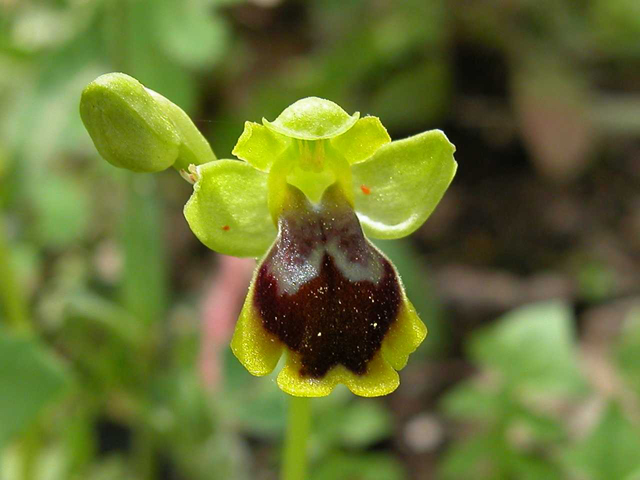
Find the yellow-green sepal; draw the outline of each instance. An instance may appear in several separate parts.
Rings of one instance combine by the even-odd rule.
[[[246,161],[256,168],[262,171],[268,171],[274,162],[284,151],[291,144],[291,139],[272,131],[260,124],[247,121],[245,123],[244,130],[233,149],[232,154],[241,159]]]
[[[236,160],[219,160],[193,168],[192,173],[196,180],[193,194],[185,206],[184,214],[191,229],[201,242],[211,249],[224,254],[240,257],[258,257],[263,255],[271,245],[277,234],[276,228],[271,218],[267,202],[267,174],[256,169],[247,163]]]
[[[296,102],[285,109],[272,123],[263,118],[263,124],[273,132],[292,138],[300,140],[319,140],[332,138],[344,133],[354,126],[359,117],[359,111],[350,116],[343,109],[333,102],[316,97],[307,97]]]
[[[109,73],[99,77],[88,85],[81,94],[80,113],[82,120],[98,151],[103,158],[115,166],[138,172],[157,172],[172,166],[179,154],[181,139],[175,126],[167,114],[140,82],[124,73]]]
[[[387,239],[396,239],[410,234],[420,227],[436,207],[454,177],[457,167],[454,157],[455,147],[440,130],[431,130],[406,139],[391,142],[382,146],[367,160],[352,166],[352,179],[355,196],[355,209],[366,234],[372,238]]]
[[[390,142],[391,139],[386,129],[377,117],[368,116],[358,120],[351,128],[341,135],[335,137],[330,140],[333,147],[341,153],[344,158],[351,164],[359,163],[370,157],[382,146]]]
[[[190,165],[200,165],[217,159],[212,150],[210,145],[195,125],[191,119],[181,108],[158,93],[150,89],[146,89],[153,98],[160,106],[172,122],[179,135],[181,143],[180,144],[178,155],[173,165],[177,170],[187,170]]]

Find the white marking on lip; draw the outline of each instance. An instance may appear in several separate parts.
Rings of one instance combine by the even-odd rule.
[[[286,214],[281,219],[279,235],[273,247],[271,259],[267,259],[267,268],[277,281],[278,294],[295,295],[303,285],[320,276],[325,255],[329,256],[336,268],[345,279],[352,283],[365,281],[377,284],[384,276],[385,258],[365,237],[360,223],[356,214],[348,204],[333,204],[330,199],[327,203],[312,204],[308,202],[303,211]],[[329,294],[330,285],[319,287],[314,296]]]
[[[413,224],[415,224],[418,217],[416,214],[412,215],[404,221],[394,225],[390,225],[386,223],[374,220],[365,214],[360,212],[356,212],[360,222],[372,229],[379,231],[383,231],[387,234],[396,234],[405,233],[407,229]]]
[[[333,238],[326,247],[326,251],[334,260],[336,266],[343,275],[351,282],[368,281],[376,283],[380,280],[383,275],[383,266],[380,258],[378,258],[375,251],[368,252],[367,258],[363,258],[358,262],[350,261],[348,253],[339,248],[339,238]],[[364,238],[362,242],[367,242]]]
[[[308,257],[304,258],[300,256],[294,259],[288,257],[291,253],[286,249],[282,248],[277,251],[270,263],[270,269],[272,274],[276,277],[279,293],[286,293],[293,296],[302,286],[315,278],[320,274],[324,252],[322,245],[318,245]]]

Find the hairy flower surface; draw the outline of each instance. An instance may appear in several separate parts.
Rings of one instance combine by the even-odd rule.
[[[325,396],[340,382],[354,393],[365,397],[390,394],[399,384],[398,371],[406,365],[408,358],[428,333],[407,297],[394,265],[366,238],[395,239],[411,234],[424,222],[436,206],[455,174],[454,147],[441,131],[433,130],[393,143],[377,117],[349,115],[333,102],[312,97],[294,103],[272,122],[263,119],[262,124],[248,122],[233,152],[240,160],[217,160],[190,168],[195,181],[193,194],[185,207],[185,216],[192,230],[205,245],[227,255],[261,257],[231,343],[234,354],[253,375],[266,375],[273,371],[285,350],[287,359],[276,380],[281,389],[295,396]]]

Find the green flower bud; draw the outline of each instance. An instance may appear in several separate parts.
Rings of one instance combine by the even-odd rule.
[[[178,170],[187,170],[190,164],[198,165],[216,160],[216,157],[212,150],[210,145],[194,124],[188,115],[178,106],[158,93],[150,89],[146,89],[161,107],[168,116],[176,128],[181,140],[179,155],[173,166]]]
[[[101,76],[87,86],[82,94],[80,105],[80,114],[85,126],[101,156],[116,167],[124,168],[137,172],[154,172],[163,170],[173,165],[179,155],[181,140],[180,134],[166,111],[143,86],[140,82],[129,76],[121,73],[110,73]]]

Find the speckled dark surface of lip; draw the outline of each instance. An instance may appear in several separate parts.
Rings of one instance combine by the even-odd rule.
[[[348,204],[335,195],[326,194],[318,206],[304,200],[302,207],[280,216],[278,238],[259,269],[254,286],[254,304],[261,318],[263,326],[291,350],[299,354],[301,363],[300,376],[321,379],[333,366],[342,365],[357,375],[366,374],[368,363],[380,348],[384,338],[397,316],[401,305],[401,292],[395,268],[365,238],[356,215]]]

